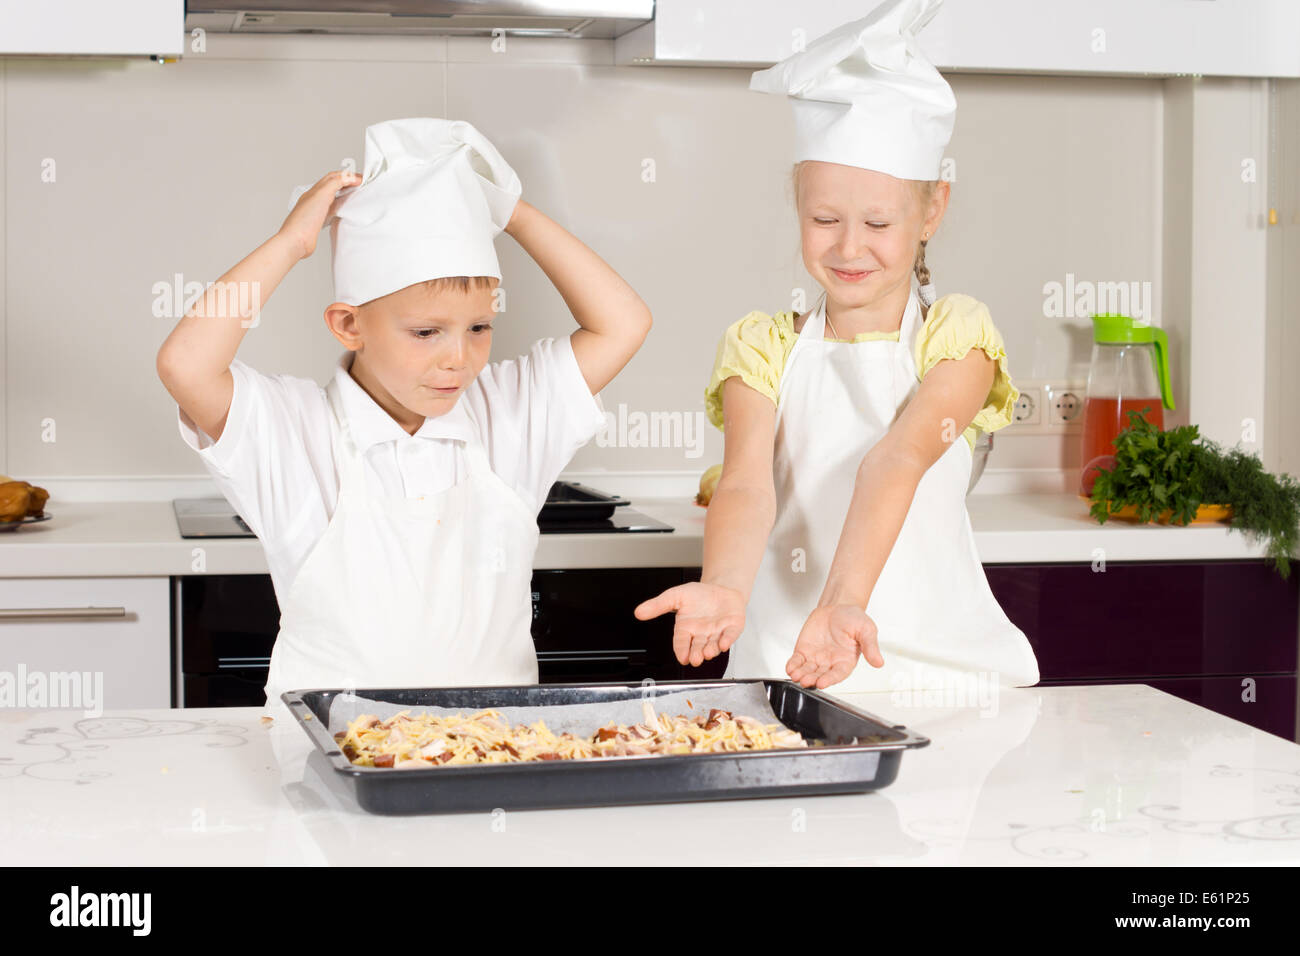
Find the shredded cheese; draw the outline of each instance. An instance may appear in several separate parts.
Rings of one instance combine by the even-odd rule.
[[[807,742],[795,730],[717,709],[692,717],[656,714],[649,701],[644,701],[645,720],[631,725],[608,723],[586,738],[567,733],[555,734],[541,721],[511,728],[498,710],[483,710],[471,715],[435,716],[424,713],[413,716],[407,709],[384,721],[373,715],[362,715],[349,722],[347,730],[334,735],[339,747],[355,766],[405,768],[651,755],[734,752],[807,747]]]

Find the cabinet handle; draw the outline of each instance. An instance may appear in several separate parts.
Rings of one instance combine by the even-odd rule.
[[[256,669],[269,667],[270,658],[266,656],[258,657],[228,657],[218,658],[218,670],[233,669]]]
[[[564,663],[579,662],[610,661],[631,661],[631,653],[644,653],[644,651],[637,652],[609,653],[555,652],[538,651],[537,655],[539,662],[560,662]]]
[[[125,618],[127,612],[125,607],[84,607],[82,608],[22,608],[0,609],[0,620],[20,620],[29,619],[52,620],[75,620]]]

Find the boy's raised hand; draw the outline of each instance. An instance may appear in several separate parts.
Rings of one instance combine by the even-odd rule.
[[[743,629],[746,603],[744,596],[738,591],[720,585],[692,582],[670,588],[637,606],[633,614],[640,620],[651,619],[669,611],[675,612],[673,640],[674,653],[679,663],[697,666],[729,649]]]
[[[338,190],[359,185],[362,179],[360,174],[343,170],[335,170],[325,175],[301,196],[278,231],[279,235],[291,241],[301,258],[308,258],[314,251],[320,231],[333,215]]]

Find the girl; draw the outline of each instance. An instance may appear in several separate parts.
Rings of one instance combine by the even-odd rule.
[[[730,649],[726,677],[789,678],[803,685],[856,691],[947,687],[976,675],[1001,684],[1032,685],[1039,677],[1029,642],[997,605],[982,571],[965,507],[975,431],[1006,426],[1018,394],[1009,378],[1002,341],[983,303],[962,294],[934,300],[923,253],[946,211],[950,187],[937,176],[956,108],[949,86],[916,49],[913,35],[936,11],[940,0],[893,0],[752,79],[751,88],[797,96],[795,190],[805,268],[824,290],[816,308],[804,314],[751,312],[728,329],[720,346],[705,405],[726,437],[723,470],[706,519],[702,580],[666,591],[635,609],[642,620],[675,611],[674,645],[679,661],[696,666]]]

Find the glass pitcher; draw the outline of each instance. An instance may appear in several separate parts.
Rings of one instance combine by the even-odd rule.
[[[1169,378],[1167,337],[1163,331],[1124,315],[1099,314],[1093,316],[1094,340],[1083,411],[1081,493],[1090,496],[1098,468],[1113,468],[1114,440],[1129,424],[1129,410],[1141,412],[1146,421],[1163,430],[1163,408],[1174,409]]]

